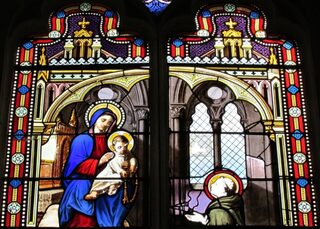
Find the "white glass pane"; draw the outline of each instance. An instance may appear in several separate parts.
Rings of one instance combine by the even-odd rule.
[[[246,163],[245,140],[243,132],[243,127],[240,122],[240,116],[238,115],[237,108],[234,104],[228,104],[225,108],[225,112],[222,118],[223,122],[221,129],[223,134],[221,134],[221,158],[223,167],[233,170],[236,173],[242,178],[246,178]],[[247,183],[246,179],[242,179],[245,188]],[[226,133],[230,131],[232,133]]]
[[[212,132],[212,128],[210,124],[210,118],[208,114],[206,105],[202,103],[199,103],[195,108],[195,112],[192,116],[192,123],[190,127],[190,131],[203,132]]]
[[[213,148],[213,135],[210,133],[191,133],[189,137],[190,143],[189,149],[190,153],[190,183],[204,183],[204,176],[208,171],[212,170],[214,165]],[[192,117],[192,123],[190,127],[190,131],[203,132],[212,132],[212,128],[210,124],[210,118],[207,112],[207,108],[202,102],[196,106],[195,111]]]

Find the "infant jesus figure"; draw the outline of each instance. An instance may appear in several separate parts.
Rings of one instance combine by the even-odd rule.
[[[119,131],[120,134],[113,138],[112,142],[110,149],[114,152],[114,157],[109,161],[107,165],[96,177],[97,179],[94,180],[90,191],[84,198],[87,200],[93,200],[97,199],[100,194],[106,193],[109,195],[114,195],[123,182],[122,178],[132,177],[136,173],[137,169],[137,160],[128,148],[129,142],[128,138],[120,133],[123,133]],[[131,135],[129,135],[131,139],[131,147],[132,149],[133,141]],[[125,132],[127,135],[129,134]]]

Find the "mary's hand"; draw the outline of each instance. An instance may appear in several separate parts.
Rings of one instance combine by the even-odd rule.
[[[105,164],[106,163],[114,157],[114,153],[112,152],[108,152],[106,153],[101,157],[99,161],[99,165]]]

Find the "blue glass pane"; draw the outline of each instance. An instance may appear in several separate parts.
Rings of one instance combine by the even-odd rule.
[[[21,181],[17,179],[16,180],[12,180],[10,183],[10,185],[14,188],[16,188],[20,186],[21,185]]]
[[[158,15],[170,4],[172,0],[143,0],[147,8],[153,13],[157,15]]]
[[[308,181],[306,179],[302,178],[301,178],[297,180],[297,184],[301,187],[304,188],[308,185]]]

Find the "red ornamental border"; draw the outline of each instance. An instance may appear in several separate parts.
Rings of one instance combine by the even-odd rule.
[[[31,128],[32,110],[33,108],[32,101],[34,90],[34,84],[35,80],[33,76],[33,71],[23,71],[17,72],[13,90],[13,95],[10,114],[11,124],[9,128],[8,147],[10,157],[7,158],[7,163],[8,169],[5,175],[8,179],[5,184],[4,197],[7,204],[5,213],[1,223],[6,227],[18,227],[25,226],[26,214],[27,184],[26,179],[29,179],[29,170],[30,144]],[[18,64],[22,65],[25,63],[34,64],[35,51],[33,42],[27,42],[19,50],[19,57]]]
[[[312,166],[308,157],[307,146],[308,142],[307,135],[305,111],[303,101],[303,94],[302,80],[297,69],[293,65],[293,69],[285,69],[283,76],[284,88],[283,95],[286,102],[284,111],[286,112],[285,117],[287,150],[291,155],[289,153],[290,160],[288,160],[290,175],[293,179],[291,182],[291,192],[293,196],[293,206],[294,204],[293,215],[294,225],[301,226],[315,226],[314,220],[316,215],[315,209],[311,206],[314,200],[314,196],[312,194],[311,170]],[[293,47],[290,48],[290,42],[283,42],[282,48],[283,64],[294,62],[296,65],[298,60],[297,55],[297,50]],[[302,155],[306,159],[301,161],[294,159],[296,154]],[[292,113],[293,109],[298,110],[298,113]]]

